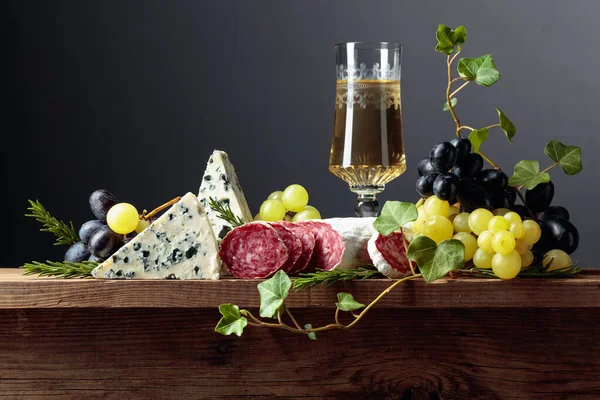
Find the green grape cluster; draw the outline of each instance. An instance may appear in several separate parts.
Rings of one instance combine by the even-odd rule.
[[[321,215],[315,207],[308,205],[309,196],[307,190],[302,186],[298,184],[292,184],[282,191],[276,191],[270,194],[267,199],[261,205],[259,213],[254,218],[254,220],[275,221],[285,220],[292,221],[300,221],[314,219],[321,219]]]

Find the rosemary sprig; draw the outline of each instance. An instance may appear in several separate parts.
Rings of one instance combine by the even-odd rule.
[[[45,232],[50,232],[57,236],[55,245],[71,245],[80,241],[78,234],[72,222],[68,224],[58,220],[50,215],[50,214],[40,202],[39,200],[33,201],[29,199],[30,207],[26,209],[32,213],[25,214],[26,217],[30,217],[43,224],[44,228],[41,228],[40,231]]]
[[[316,272],[305,273],[301,273],[300,277],[293,279],[293,286],[294,290],[298,291],[321,285],[326,287],[336,282],[354,280],[375,279],[386,278],[385,275],[381,274],[373,265],[366,265],[354,269],[325,271],[321,269],[317,269]]]
[[[242,225],[245,223],[240,217],[235,215],[232,211],[230,207],[229,203],[223,203],[218,201],[211,197],[209,199],[209,204],[212,210],[216,212],[218,217],[223,220],[229,224],[234,228]]]
[[[45,263],[34,261],[31,263],[27,263],[20,267],[25,270],[22,274],[26,275],[39,274],[40,277],[45,276],[49,276],[61,278],[88,278],[92,276],[91,273],[94,268],[99,265],[97,262],[85,261],[78,263],[45,261],[47,262]]]
[[[517,276],[517,278],[572,278],[582,270],[577,264],[567,267],[550,271],[548,271],[552,263],[551,260],[548,264],[544,265],[540,262],[536,265],[521,271]],[[493,271],[489,269],[469,268],[471,269],[461,270],[476,277],[500,279],[493,273]]]

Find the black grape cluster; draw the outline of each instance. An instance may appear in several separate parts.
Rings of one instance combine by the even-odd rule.
[[[561,206],[551,206],[554,194],[554,184],[551,182],[538,184],[535,188],[526,191],[525,196],[527,207],[517,205],[515,211],[519,213],[523,219],[533,219],[539,224],[542,231],[541,239],[533,246],[532,251],[536,257],[541,257],[548,251],[554,249],[559,249],[569,254],[573,253],[577,249],[579,242],[579,234],[577,229],[570,220],[570,215],[567,209]]]
[[[442,142],[435,145],[431,150],[428,158],[421,160],[418,165],[419,178],[416,183],[416,191],[423,197],[435,196],[452,204],[459,202],[461,206],[461,211],[471,212],[479,208],[485,208],[491,210],[498,208],[504,208],[513,209],[516,198],[516,193],[514,189],[508,186],[508,177],[501,171],[494,169],[483,169],[483,159],[479,154],[471,152],[471,143],[468,138],[458,137],[449,142]]]
[[[108,225],[106,219],[109,209],[117,203],[115,196],[106,190],[96,190],[91,195],[89,199],[89,204],[92,212],[97,219],[88,221],[83,224],[79,231],[79,237],[81,241],[71,246],[67,251],[64,258],[65,261],[74,263],[86,260],[101,263],[115,252],[125,243],[132,238],[126,238],[112,231]]]

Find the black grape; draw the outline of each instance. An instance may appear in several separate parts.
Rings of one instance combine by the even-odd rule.
[[[96,217],[100,221],[106,223],[106,216],[110,208],[118,203],[114,195],[104,189],[94,191],[90,196],[89,203],[92,212]]]
[[[518,204],[520,205],[515,205],[513,210],[518,214],[520,215],[520,216],[523,220],[527,219],[531,219],[531,215],[527,210],[527,208],[523,205]]]
[[[69,247],[64,257],[64,261],[68,262],[75,263],[81,262],[85,260],[90,256],[90,252],[87,246],[82,242],[77,242]]]
[[[457,149],[449,142],[440,142],[433,147],[430,152],[429,158],[431,165],[439,171],[447,171],[451,169],[456,164],[457,154]]]
[[[422,176],[432,172],[440,172],[435,169],[431,164],[428,158],[420,160],[417,167],[419,175],[420,176]]]
[[[465,212],[471,212],[478,208],[485,208],[492,211],[494,208],[492,200],[490,196],[482,187],[478,185],[470,178],[465,178],[460,181],[457,198]]]
[[[456,147],[457,151],[457,163],[461,160],[466,156],[471,153],[472,146],[470,140],[466,138],[462,137],[458,137],[453,139],[449,142]]]
[[[480,184],[485,190],[493,192],[497,192],[502,191],[507,187],[508,183],[508,179],[506,175],[502,171],[494,169],[487,169],[482,171],[478,174],[477,178]]]
[[[483,166],[483,158],[479,154],[475,153],[470,153],[463,158],[457,165],[454,169],[454,172],[459,178],[474,177],[482,170]]]
[[[553,248],[557,248],[562,250],[569,254],[573,253],[577,249],[579,242],[579,236],[578,231],[574,225],[569,220],[559,217],[552,217],[545,221],[545,223],[552,240]]]
[[[549,207],[552,201],[554,194],[554,185],[551,181],[547,183],[543,183],[539,184],[532,189],[526,191],[525,195],[526,203],[528,207],[532,212],[537,213],[544,211]]]
[[[511,210],[514,208],[514,202],[515,204],[517,194],[515,189],[511,187],[508,187],[502,191],[498,192],[493,192],[492,196],[492,200],[495,208],[505,208]]]
[[[541,236],[537,243],[535,243],[531,250],[536,258],[540,259],[550,250],[557,248],[549,228],[547,224],[543,222],[540,222],[539,225],[541,229]]]
[[[433,184],[435,180],[440,174],[436,172],[432,172],[425,175],[419,178],[416,183],[416,189],[419,194],[423,197],[428,197],[433,195]]]
[[[93,255],[91,255],[88,259],[88,261],[93,262],[100,263],[104,262],[104,259],[97,257]]]
[[[104,226],[97,230],[91,237],[89,241],[89,249],[94,256],[106,259],[116,251],[123,244],[122,237],[114,232],[107,226]]]
[[[82,225],[79,231],[79,236],[82,242],[86,244],[90,241],[89,240],[93,233],[104,225],[101,221],[97,220],[90,220]]]
[[[567,209],[561,206],[550,206],[549,208],[542,212],[536,215],[536,219],[543,221],[549,218],[554,217],[560,217],[565,219],[568,220],[570,219],[570,215]]]
[[[457,197],[459,182],[459,178],[452,173],[445,173],[439,175],[435,180],[433,184],[433,192],[438,198],[442,200],[449,201]]]

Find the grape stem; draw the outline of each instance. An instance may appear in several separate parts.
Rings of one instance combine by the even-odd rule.
[[[495,169],[499,170],[500,168],[499,166],[483,153],[480,151],[476,152],[486,161]]]
[[[162,205],[156,208],[149,213],[146,214],[146,209],[140,216],[140,218],[144,220],[148,220],[152,221],[152,218],[158,213],[166,208],[167,208],[178,202],[181,198],[179,195],[178,197],[177,197]]]
[[[460,138],[460,125],[461,127],[460,121],[457,116],[451,103],[451,90],[453,82],[464,78],[456,78],[454,81],[452,78],[452,73],[451,69],[452,63],[456,57],[460,52],[460,48],[452,58],[448,54],[447,59],[447,74],[448,82],[446,90],[446,99],[448,106],[450,112],[453,118],[456,125],[456,136]]]
[[[404,234],[404,232],[402,228],[400,230],[402,235],[403,243],[405,250],[406,254],[408,251],[408,242]],[[416,275],[416,274],[412,261],[407,256],[407,261],[408,259],[410,270],[411,268],[412,275]]]

